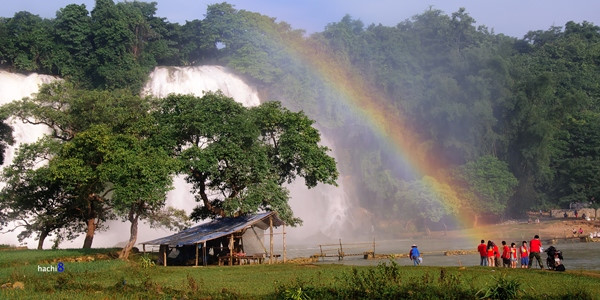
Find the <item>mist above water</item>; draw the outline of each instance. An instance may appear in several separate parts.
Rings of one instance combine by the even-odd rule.
[[[343,176],[340,176],[337,187],[322,184],[310,190],[304,185],[304,181],[301,177],[288,186],[291,198],[290,203],[295,215],[305,221],[303,226],[288,229],[287,241],[291,244],[312,244],[336,240],[341,237],[351,237],[350,233],[368,231],[371,225],[353,221],[353,212],[348,195],[344,188]],[[199,97],[209,91],[221,91],[247,107],[260,105],[260,101],[256,89],[248,85],[239,77],[220,66],[199,66],[195,67],[158,67],[150,74],[149,79],[143,90],[143,94],[164,97],[170,94],[192,94]],[[30,96],[38,91],[40,85],[57,79],[53,77],[34,74],[27,76],[0,71],[0,104]],[[129,236],[129,222],[108,221],[109,230],[97,232],[94,239],[93,247],[110,247],[124,244]],[[189,214],[197,204],[191,191],[191,185],[187,184],[181,175],[174,179],[174,189],[168,195],[167,205],[184,210]],[[45,126],[35,126],[15,121],[14,125],[16,144],[8,149],[5,166],[9,164],[19,143],[33,143],[46,132]],[[139,229],[138,243],[159,237],[172,233],[164,229],[153,229],[142,223]],[[18,232],[0,236],[0,244],[18,244],[16,236]],[[83,244],[84,235],[76,240],[62,243],[61,247],[79,247]],[[335,146],[326,136],[321,143],[334,150],[329,154],[335,157]],[[28,247],[33,248],[37,245],[33,238],[26,241]],[[51,245],[51,238],[44,243],[47,248]]]

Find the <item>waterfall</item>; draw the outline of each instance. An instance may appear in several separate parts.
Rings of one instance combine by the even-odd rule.
[[[348,198],[344,189],[343,179],[338,180],[338,187],[321,185],[309,190],[304,185],[303,178],[299,178],[289,186],[291,199],[290,203],[295,215],[304,221],[304,226],[289,229],[288,240],[292,243],[314,243],[318,240],[336,239],[343,236],[346,229],[351,225]],[[219,91],[248,107],[259,105],[260,101],[256,89],[248,85],[238,76],[219,66],[199,66],[195,67],[158,67],[151,73],[142,94],[164,97],[172,93],[201,96],[208,91]],[[31,95],[37,91],[40,84],[52,81],[54,77],[33,74],[26,76],[0,71],[0,100],[2,104]],[[182,209],[189,213],[198,204],[190,192],[191,186],[180,176],[174,179],[174,190],[168,194],[167,205]],[[129,222],[110,221],[108,231],[96,233],[93,247],[111,247],[128,239]],[[16,143],[33,142],[44,133],[43,127],[14,123]],[[142,223],[139,228],[138,237],[139,242],[170,234],[166,229],[153,229]],[[0,237],[0,244],[17,244],[16,232],[13,236],[4,235]],[[83,241],[78,239],[71,242],[63,242],[60,247],[80,247]],[[6,165],[11,162],[15,147],[10,147]],[[322,143],[332,149],[332,144],[324,137]],[[28,247],[36,247],[34,240],[28,240]],[[335,150],[329,154],[335,156]]]
[[[51,76],[35,74],[25,75],[12,73],[0,70],[0,105],[6,104],[15,100],[19,100],[25,97],[29,97],[36,93],[41,85],[56,80],[56,78]],[[15,152],[18,143],[29,143],[34,142],[46,132],[44,126],[25,124],[19,121],[13,121],[13,135],[17,141],[17,145],[8,147],[5,158],[5,163],[2,167],[6,166],[14,157]]]
[[[56,77],[36,74],[25,75],[12,73],[0,70],[0,105],[9,103],[15,100],[19,100],[25,97],[29,97],[38,91],[41,85],[56,80]],[[10,164],[13,159],[19,144],[22,143],[30,143],[34,142],[48,131],[46,127],[41,125],[24,124],[23,122],[15,120],[7,120],[13,128],[13,136],[15,139],[15,145],[7,147],[5,154],[5,160],[2,168]],[[17,236],[20,231],[16,231],[0,235],[0,244],[18,244]],[[38,247],[35,241],[28,241],[28,247],[33,248]],[[0,188],[4,186],[4,182],[0,182]],[[9,228],[14,224],[9,224]]]
[[[197,96],[201,96],[208,91],[215,91],[220,90],[226,95],[233,98],[238,102],[247,107],[260,105],[260,101],[256,89],[249,86],[239,77],[228,72],[224,67],[218,66],[198,66],[196,67],[158,67],[150,74],[149,79],[144,88],[143,94],[151,94],[157,97],[162,98],[172,93],[179,94],[192,94]]]

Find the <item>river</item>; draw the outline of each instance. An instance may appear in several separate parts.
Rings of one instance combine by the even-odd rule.
[[[477,245],[473,245],[471,249],[468,249],[463,246],[436,240],[424,240],[418,242],[418,246],[423,255],[423,265],[430,266],[478,266],[480,261],[479,254],[445,256],[442,251],[449,250],[472,250],[476,249]],[[600,271],[600,243],[596,242],[567,242],[552,245],[562,251],[564,260],[563,263],[567,270],[591,270]],[[375,252],[381,254],[404,253],[408,253],[413,242],[409,240],[387,240],[385,241],[376,241],[376,247]],[[321,260],[317,263],[339,263],[349,265],[358,265],[360,266],[375,265],[388,260],[384,259],[363,259],[362,256],[346,257],[340,261],[337,258],[331,257]],[[297,257],[308,257],[320,251],[318,246],[313,247],[289,246],[287,251],[288,257],[292,258]],[[394,261],[401,265],[412,265],[412,262],[407,258],[398,258]],[[545,264],[546,254],[542,252],[541,257]],[[545,249],[551,245],[544,245]],[[535,260],[532,266],[536,266]]]

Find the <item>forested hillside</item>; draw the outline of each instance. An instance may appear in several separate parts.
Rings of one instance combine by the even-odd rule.
[[[15,72],[36,72],[57,75],[87,89],[129,89],[135,93],[140,90],[150,71],[157,65],[176,65],[221,64],[241,74],[258,87],[264,100],[277,100],[293,111],[303,110],[333,141],[340,155],[339,168],[354,186],[352,196],[371,213],[383,219],[401,219],[409,226],[433,226],[450,221],[458,212],[467,210],[474,215],[497,218],[523,216],[527,210],[569,206],[572,202],[583,202],[598,206],[600,195],[600,27],[589,23],[569,23],[543,31],[533,31],[521,38],[496,34],[483,26],[476,27],[466,8],[450,13],[430,9],[393,27],[365,24],[350,16],[328,25],[321,32],[310,35],[265,15],[237,9],[226,3],[210,5],[205,17],[181,25],[156,16],[155,3],[98,1],[91,11],[83,5],[69,5],[59,10],[54,19],[44,19],[26,12],[18,12],[13,18],[0,18],[0,66]],[[314,64],[324,59],[339,76],[358,78],[368,86],[379,106],[402,122],[406,131],[416,136],[423,156],[439,161],[439,168],[430,174],[417,176],[376,138],[367,124],[346,107],[341,95]]]

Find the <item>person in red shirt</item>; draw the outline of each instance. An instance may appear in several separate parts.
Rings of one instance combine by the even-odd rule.
[[[496,267],[500,267],[501,265],[501,255],[498,247],[494,242],[493,247],[493,251],[495,258],[495,265]]]
[[[507,241],[502,241],[503,248],[502,252],[502,256],[503,267],[510,267],[511,263],[510,262],[510,249],[506,242]]]
[[[529,252],[527,244],[527,241],[522,241],[522,245],[519,250],[520,250],[521,264],[521,268],[527,268],[529,264]]]
[[[478,246],[477,249],[480,254],[480,258],[481,258],[480,262],[480,266],[486,266],[488,265],[487,260],[487,247],[484,240],[481,240],[481,242]]]
[[[529,262],[528,266],[530,269],[533,262],[533,258],[535,257],[536,258],[541,269],[543,269],[543,266],[540,255],[542,244],[540,240],[538,235],[535,235],[533,239],[530,242],[530,247]]]

